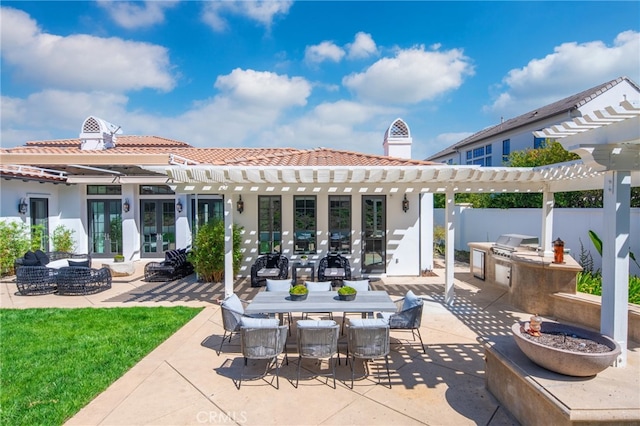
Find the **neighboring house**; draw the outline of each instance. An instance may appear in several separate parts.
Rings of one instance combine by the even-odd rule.
[[[24,146],[0,150],[2,187],[0,212],[3,219],[19,220],[27,225],[42,224],[49,235],[59,224],[73,229],[77,252],[90,252],[94,259],[109,259],[121,252],[127,260],[159,258],[169,249],[189,246],[200,225],[232,213],[232,221],[244,227],[243,246],[245,258],[240,274],[246,276],[257,256],[279,250],[293,260],[306,253],[314,261],[330,251],[342,251],[349,259],[355,275],[416,275],[432,267],[432,251],[429,237],[421,237],[419,232],[432,233],[432,213],[422,225],[419,218],[422,195],[411,180],[402,178],[412,168],[431,167],[433,163],[411,159],[411,139],[408,126],[400,119],[395,120],[385,134],[383,145],[384,155],[373,155],[333,149],[253,148],[195,148],[185,143],[154,136],[122,136],[120,128],[96,117],[87,117],[78,139],[27,142]],[[45,238],[43,249],[52,249]]]
[[[487,128],[480,131],[427,158],[426,160],[454,165],[504,166],[511,152],[537,148],[546,140],[542,137],[535,137],[532,132],[541,130],[550,126],[592,113],[597,110],[602,110],[606,107],[617,105],[626,100],[636,106],[640,105],[640,88],[638,84],[626,77],[621,77],[592,88]]]

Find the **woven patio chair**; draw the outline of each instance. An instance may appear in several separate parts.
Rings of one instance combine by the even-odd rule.
[[[289,270],[289,259],[285,256],[279,253],[274,253],[258,257],[251,268],[251,287],[259,287],[265,285],[265,281],[267,278],[284,280],[288,278]]]
[[[358,293],[370,291],[370,284],[369,280],[357,280],[353,281],[349,280],[343,280],[343,286],[348,286],[354,288]],[[346,310],[343,314],[341,334],[344,335],[344,330],[347,317],[348,314],[353,314],[355,313],[346,312]],[[363,314],[359,313],[362,318]],[[373,313],[370,314],[373,316]]]
[[[287,336],[287,325],[278,325],[278,319],[263,320],[263,322],[272,321],[271,325],[256,327],[243,326],[240,328],[241,344],[241,348],[244,359],[243,367],[237,387],[239,390],[244,376],[244,370],[249,359],[256,360],[268,360],[264,373],[254,378],[265,378],[272,366],[276,367],[275,368],[276,389],[279,389],[279,372],[280,364],[278,360],[279,356],[284,352]],[[288,363],[286,352],[284,358]]]
[[[320,360],[327,359],[331,365],[332,370],[331,375],[333,378],[333,388],[336,389],[335,370],[335,362],[339,362],[338,343],[339,326],[334,320],[299,320],[297,323],[297,347],[299,356],[298,361],[297,374],[295,387],[297,388],[299,383],[301,366],[303,359],[316,359]],[[333,360],[335,355],[338,355],[337,360]]]
[[[318,281],[332,281],[335,286],[338,281],[347,280],[351,280],[351,271],[350,264],[347,258],[343,257],[340,253],[329,253],[319,261],[318,270]]]
[[[355,358],[374,361],[384,357],[389,383],[391,389],[391,381],[389,367],[388,357],[390,349],[390,342],[389,325],[382,320],[376,319],[351,319],[347,327],[348,340],[347,341],[347,362],[351,361],[351,389],[353,389],[355,372],[354,371]],[[369,376],[369,367],[367,362],[364,362],[365,370],[365,377]],[[378,373],[378,383],[381,384],[380,375]]]
[[[31,296],[32,295],[40,295],[54,293],[57,289],[57,278],[58,270],[42,266],[19,266],[16,270],[16,283],[19,294]]]
[[[83,295],[94,294],[111,288],[112,284],[112,280],[111,271],[106,267],[98,269],[94,269],[86,267],[68,266],[59,269],[57,275],[57,294],[62,295]]]
[[[394,302],[397,307],[396,313],[387,313],[389,312],[378,313],[378,317],[387,321],[391,330],[398,331],[411,331],[414,342],[416,339],[416,333],[419,339],[421,347],[424,353],[427,353],[420,333],[420,329],[424,303],[422,299],[417,297],[410,289],[404,297]]]
[[[249,302],[239,298],[235,293],[220,302],[221,306],[221,312],[223,328],[224,330],[223,337],[217,352],[218,356],[221,353],[222,347],[228,336],[228,342],[231,342],[232,335],[240,331],[242,318],[244,317],[257,318],[268,318],[268,316],[262,314],[250,315],[246,315],[244,311]]]

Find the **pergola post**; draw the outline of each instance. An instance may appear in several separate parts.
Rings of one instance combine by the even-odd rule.
[[[231,295],[234,291],[233,286],[234,282],[233,263],[233,200],[230,194],[225,194],[224,206],[225,244],[225,269],[224,278],[225,298]]]
[[[617,368],[626,366],[627,350],[628,316],[629,251],[630,215],[630,185],[631,181],[630,172],[620,171],[607,171],[606,175],[604,193],[604,231],[602,247],[602,293],[601,332],[617,341],[620,345],[622,350],[616,362]]]
[[[543,193],[542,216],[542,225],[541,246],[545,256],[553,256],[553,249],[552,245],[553,237],[553,220],[554,198],[554,193],[550,192],[547,186]]]
[[[445,303],[448,305],[453,305],[455,295],[454,286],[455,244],[455,194],[452,188],[447,188],[445,196],[446,196],[445,211],[446,221],[445,244]]]

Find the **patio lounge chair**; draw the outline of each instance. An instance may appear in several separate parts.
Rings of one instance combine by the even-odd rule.
[[[337,281],[342,280],[351,280],[351,271],[348,259],[337,253],[329,253],[320,260],[318,268],[318,281],[332,281],[334,286],[337,285]]]
[[[251,287],[259,287],[265,285],[265,281],[267,278],[283,280],[288,278],[289,268],[289,259],[278,252],[258,257],[251,268]]]
[[[249,359],[259,359],[268,361],[263,374],[257,377],[260,378],[265,377],[273,364],[275,367],[276,389],[279,389],[279,371],[280,365],[278,361],[278,357],[285,349],[288,327],[285,325],[278,325],[278,319],[248,319],[244,318],[240,331],[241,341],[241,348],[244,359],[243,367],[237,387],[239,390],[244,376],[244,370]],[[286,352],[285,353],[285,359],[288,363]]]
[[[56,276],[57,286],[57,294],[62,295],[85,295],[97,293],[111,288],[112,284],[112,280],[111,271],[106,267],[95,269],[83,266],[67,266],[59,269]]]
[[[420,329],[424,303],[422,299],[418,297],[409,289],[404,298],[395,301],[397,313],[378,313],[378,317],[387,321],[391,330],[398,330],[411,331],[414,342],[416,333],[417,333],[423,352],[427,353],[420,333]]]
[[[191,274],[194,272],[194,267],[187,259],[187,249],[179,249],[175,250],[170,250],[165,253],[165,260],[161,262],[150,262],[145,265],[144,271],[145,281],[168,281],[182,278]]]
[[[75,261],[82,261],[87,262],[90,266],[91,258],[89,255],[58,251],[45,253],[40,250],[33,252],[29,251],[22,257],[15,260],[14,265],[16,276],[16,284],[18,289],[18,293],[22,295],[38,295],[54,293],[58,288],[57,277],[59,268],[69,266]]]

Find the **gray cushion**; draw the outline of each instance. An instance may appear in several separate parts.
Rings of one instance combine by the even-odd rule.
[[[266,279],[266,291],[288,291],[291,287],[291,281],[289,280],[282,280]]]
[[[332,287],[331,285],[331,281],[316,282],[306,281],[305,280],[305,285],[308,289],[310,292],[315,291],[330,291]]]
[[[243,317],[241,319],[241,326],[248,328],[274,328],[279,326],[279,320],[274,318],[274,319],[261,318]]]
[[[348,286],[356,289],[358,292],[363,291],[368,291],[369,289],[369,280],[344,280],[343,283],[344,286]]]
[[[364,318],[366,319],[358,318],[349,318],[349,325],[352,327],[384,327],[388,326],[388,322],[383,319],[374,318],[376,319],[370,318]]]
[[[422,305],[422,299],[418,297],[410,290],[406,293],[402,308],[402,311],[404,311],[420,305],[421,303]]]
[[[77,261],[71,260],[70,259],[67,261],[69,266],[78,267],[85,267],[89,268],[91,265],[90,266],[90,261],[89,259],[83,260],[75,260]]]
[[[298,320],[297,322],[297,326],[298,328],[313,327],[331,327],[336,325],[337,323],[333,320]]]
[[[237,295],[236,294],[232,294],[223,301],[222,305],[226,308],[234,312],[242,314],[244,313],[244,308],[241,301]]]

